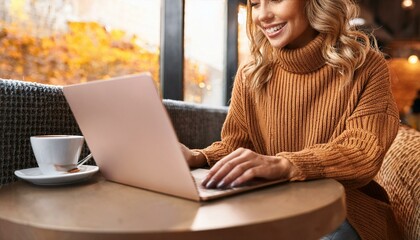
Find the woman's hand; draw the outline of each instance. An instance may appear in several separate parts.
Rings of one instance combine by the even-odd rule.
[[[248,149],[239,148],[219,161],[211,168],[209,173],[203,182],[202,185],[207,188],[215,188],[236,187],[256,177],[263,178],[269,180],[285,179],[286,180],[290,179],[296,172],[294,165],[287,159],[275,156],[268,156],[259,154]]]
[[[207,163],[206,159],[202,153],[196,151],[192,151],[187,147],[184,144],[180,143],[182,152],[190,168],[197,168],[205,166]]]

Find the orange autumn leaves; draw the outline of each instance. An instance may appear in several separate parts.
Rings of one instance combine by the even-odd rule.
[[[147,49],[138,45],[139,39],[135,36],[127,37],[125,32],[120,30],[107,31],[103,26],[93,22],[68,22],[68,32],[45,37],[36,37],[29,34],[23,29],[13,25],[0,28],[0,70],[1,78],[19,79],[27,81],[32,81],[49,84],[57,84],[61,85],[82,82],[97,79],[101,79],[146,71],[150,72],[155,80],[159,80],[159,48]],[[196,72],[192,75],[200,74]]]

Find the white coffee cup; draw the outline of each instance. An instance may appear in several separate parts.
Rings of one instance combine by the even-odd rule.
[[[54,175],[61,174],[70,170],[76,168],[77,164],[82,148],[84,141],[84,137],[77,135],[41,135],[37,136],[31,136],[30,139],[31,144],[37,163],[41,171],[45,175]]]

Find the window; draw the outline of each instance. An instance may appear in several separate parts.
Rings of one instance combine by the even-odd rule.
[[[245,4],[241,4],[239,5],[238,16],[238,60],[239,64],[240,64],[247,59],[247,58],[250,54],[249,43],[250,45],[249,40],[247,36],[246,29],[247,10]]]
[[[147,71],[151,72],[155,80],[159,83],[160,1],[152,0],[92,0],[88,1],[80,0],[0,0],[0,48],[5,50],[0,53],[0,77],[38,82],[43,83],[63,85]]]
[[[226,32],[225,28],[225,0],[185,0],[185,16],[184,55],[185,59],[184,64],[184,100],[191,102],[202,103],[212,105],[223,105],[224,97],[224,77],[223,73],[225,64],[224,57]]]

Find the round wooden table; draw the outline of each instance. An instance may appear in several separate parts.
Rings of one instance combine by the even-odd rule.
[[[334,180],[321,180],[289,183],[285,183],[205,203],[196,202],[106,181],[99,173],[86,182],[67,186],[43,187],[20,181],[0,188],[0,239],[40,239],[44,240],[53,239],[109,240],[114,239],[169,239],[173,240],[206,239],[316,239],[336,229],[345,219],[345,195],[343,186]]]

